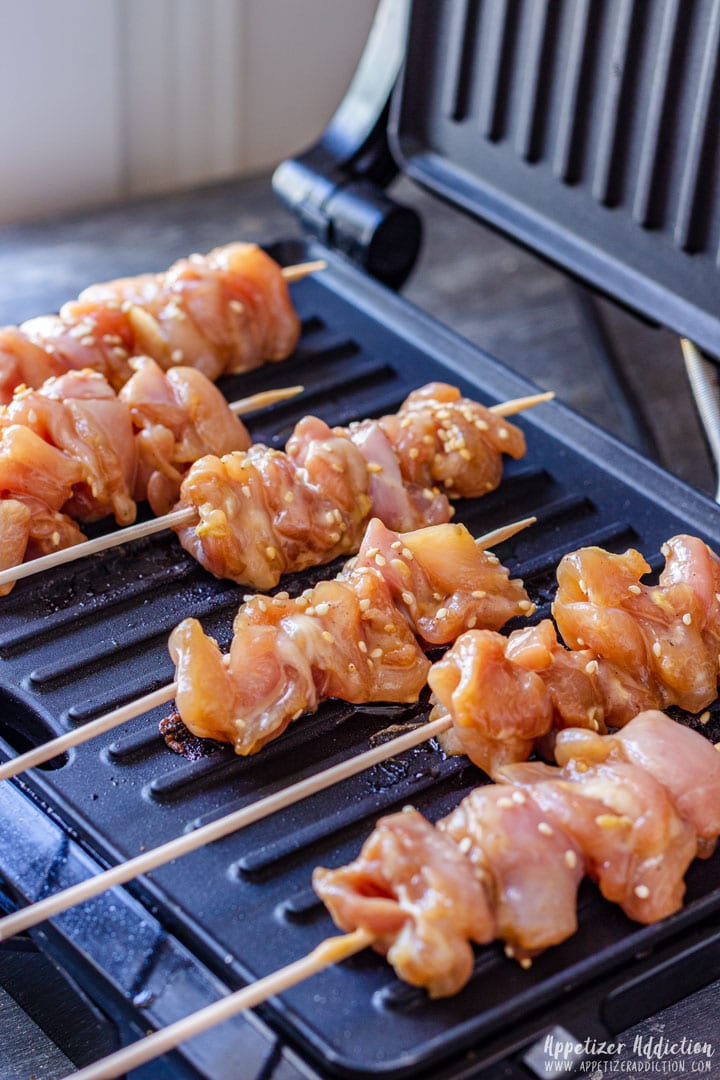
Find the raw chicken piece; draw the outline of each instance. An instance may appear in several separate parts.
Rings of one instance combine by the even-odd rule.
[[[496,936],[495,920],[483,882],[474,874],[472,865],[446,835],[431,826],[416,810],[411,808],[380,820],[355,862],[336,870],[316,869],[312,884],[340,928],[347,931],[363,928],[376,934],[375,948],[386,956],[399,976],[411,984],[425,987],[432,997],[448,996],[460,990],[472,975],[473,954],[470,942],[487,943]]]
[[[168,512],[179,498],[181,484],[188,467],[203,456],[211,453],[219,456],[250,447],[251,439],[243,423],[228,408],[226,400],[214,384],[195,368],[179,367],[164,371],[149,357],[138,357],[131,362],[135,372],[119,393],[119,399],[129,410],[136,433],[136,443],[139,460],[135,478],[134,498],[138,501],[148,500],[155,514],[161,515]]]
[[[506,944],[508,953],[521,960],[571,936],[577,929],[576,907],[578,887],[584,872],[584,861],[579,847],[566,833],[551,826],[530,793],[508,784],[482,786],[469,794],[451,814],[438,822],[437,828],[451,837],[468,859],[488,890],[497,922],[497,934]]]
[[[595,764],[573,757],[563,769],[532,763],[502,766],[494,773],[498,779],[523,786],[532,786],[532,798],[545,814],[548,821],[571,837],[583,853],[588,873],[598,884],[604,897],[619,904],[630,918],[647,924],[656,921],[680,909],[684,893],[684,874],[695,855],[697,842],[694,829],[681,818],[664,787],[647,772],[630,763],[610,761]]]

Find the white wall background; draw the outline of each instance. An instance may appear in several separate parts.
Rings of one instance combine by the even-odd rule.
[[[340,101],[365,41],[378,0],[0,0],[0,222],[16,221],[125,196],[155,192],[257,170],[305,147],[318,135]]]

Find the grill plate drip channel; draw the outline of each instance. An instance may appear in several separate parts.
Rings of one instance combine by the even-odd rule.
[[[475,769],[430,744],[160,870],[142,882],[58,917],[47,940],[80,973],[129,1009],[142,1028],[183,1013],[181,997],[160,975],[172,961],[192,988],[185,1011],[303,954],[332,928],[310,890],[311,870],[352,858],[379,815],[411,802],[436,819],[482,778]],[[60,767],[33,773],[0,793],[0,871],[25,902],[106,864],[136,854],[364,748],[372,735],[393,724],[416,720],[422,708],[354,708],[330,701],[255,758],[239,759],[223,748],[193,763],[172,755],[156,732],[162,709],[73,751]],[[19,585],[0,607],[0,743],[6,755],[68,729],[171,679],[167,633],[184,616],[195,613],[223,646],[228,642],[232,616],[246,589],[212,579],[184,554],[170,533]],[[367,952],[290,992],[264,1014],[319,1068],[354,1075],[417,1074],[491,1038],[513,1040],[511,1017],[561,1000],[568,985],[582,986],[699,924],[720,908],[720,857],[692,867],[686,909],[655,928],[637,928],[589,887],[583,893],[580,933],[523,972],[494,949],[479,950],[476,976],[458,998],[431,1004],[424,995],[398,984],[384,961]],[[502,559],[526,584],[542,615],[548,614],[557,560],[568,549],[594,542],[620,551],[632,544],[657,561],[660,544],[675,532],[693,531],[720,548],[717,507],[555,403],[520,418],[530,446],[526,459],[509,465],[501,489],[480,501],[457,503],[457,518],[477,534],[531,512],[539,523],[501,548]],[[335,263],[324,274],[293,287],[305,330],[296,359],[225,382],[228,398],[297,380],[307,386],[305,397],[249,419],[254,437],[282,445],[297,418],[311,410],[334,424],[394,410],[410,390],[432,379],[450,381],[490,404],[533,391],[528,384],[349,267]],[[234,1054],[249,1021],[237,1021],[180,1053],[201,1075],[221,1077],[223,1054]],[[296,593],[337,568],[293,576],[281,585]],[[333,257],[321,248],[294,249],[285,258]],[[720,737],[715,714],[707,733]]]

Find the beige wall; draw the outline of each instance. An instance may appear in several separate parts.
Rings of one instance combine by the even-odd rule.
[[[21,0],[0,0],[0,146],[0,222],[20,220],[128,195],[154,192],[256,170],[304,147],[317,136],[343,96],[368,32],[378,0]]]

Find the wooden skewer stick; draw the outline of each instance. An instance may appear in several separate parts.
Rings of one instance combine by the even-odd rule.
[[[74,747],[110,730],[158,706],[172,700],[178,687],[174,682],[153,692],[110,712],[76,729],[49,741],[38,747],[0,765],[0,781],[13,777],[27,769],[44,763]],[[535,522],[536,518],[530,517],[499,528],[476,539],[476,544],[486,549],[501,543]]]
[[[218,1024],[262,1003],[272,997],[368,947],[374,941],[374,935],[363,928],[348,934],[327,938],[304,957],[228,996],[104,1058],[92,1065],[68,1075],[64,1080],[112,1080],[145,1063],[153,1060],[191,1038]]]
[[[0,571],[0,586],[18,581],[53,568],[162,531],[192,525],[197,521],[195,512],[191,507],[135,525],[127,527],[101,537],[75,545]],[[240,406],[245,413],[261,408],[301,393],[305,387],[298,386],[275,391],[267,391],[231,404],[230,408],[240,415]],[[547,392],[511,400],[491,407],[490,411],[502,416],[509,416],[546,402],[555,397],[554,392]]]
[[[282,275],[287,283],[292,283],[301,280],[306,277],[327,268],[327,261],[320,259],[285,267],[282,270]]]
[[[499,416],[508,417],[550,401],[556,396],[553,390],[510,400],[490,407],[489,411]]]
[[[59,550],[18,565],[0,571],[0,586],[18,581],[53,568],[168,529],[178,528],[195,523],[197,519],[192,506],[157,518],[118,530],[112,533]],[[294,397],[303,392],[305,387],[299,385],[260,392],[229,404],[229,409],[236,415],[244,415]]]
[[[437,720],[422,724],[403,734],[242,808],[115,866],[0,919],[0,941],[10,938],[117,885],[121,885],[182,856],[223,838],[407,750],[426,742],[447,730],[452,724],[451,717],[442,717]]]

